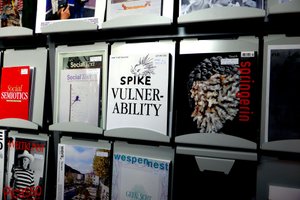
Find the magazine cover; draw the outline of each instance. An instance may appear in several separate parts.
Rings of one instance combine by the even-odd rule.
[[[126,55],[111,55],[110,58],[108,90],[107,121],[107,130],[111,129],[132,127],[152,130],[165,135],[167,134],[168,116],[169,75],[169,69],[170,55],[167,53],[158,53],[156,54]]]
[[[92,24],[99,25],[102,21],[103,23],[105,4],[106,6],[106,1],[86,0],[42,0],[38,2],[37,9],[36,28],[36,32],[39,33],[41,32],[43,28],[55,23],[66,20],[71,21],[84,21]]]
[[[90,146],[71,144],[65,144],[62,143],[58,144],[57,183],[57,200],[90,199],[109,200],[110,192],[110,155],[110,150],[104,148],[100,146],[88,145]]]
[[[180,10],[179,15],[183,15],[191,13],[195,11],[198,11],[203,9],[221,7],[246,7],[263,9],[264,7],[264,1],[262,0],[182,0],[178,1],[180,2],[179,6]]]
[[[260,100],[258,98],[259,92],[258,83],[259,85],[257,65],[257,52],[253,51],[247,51],[243,52],[237,52],[186,54],[180,54],[178,64],[175,71],[175,111],[176,119],[175,128],[177,136],[185,134],[195,133],[212,134],[226,134],[246,139],[255,142],[257,141],[258,121],[259,112],[258,107]]]
[[[11,199],[45,199],[46,175],[47,168],[48,146],[48,138],[45,134],[35,135],[17,133],[13,132],[9,132],[7,143],[8,147],[7,152],[7,160],[5,176],[5,182],[3,191],[4,199],[10,200]]]
[[[269,89],[268,94],[268,107],[265,114],[269,117],[266,120],[267,125],[266,136],[267,141],[273,141],[293,139],[300,139],[300,128],[297,124],[300,119],[300,106],[297,100],[300,96],[299,92],[300,88],[297,75],[300,71],[300,45],[268,45],[268,59],[267,63],[268,77],[268,84],[267,88]]]
[[[36,10],[36,4],[37,0],[1,0],[0,3],[0,20],[1,22],[0,27],[6,27],[13,26],[24,27],[28,28],[33,29],[35,24]]]
[[[128,16],[131,15],[140,15],[151,14],[161,16],[162,14],[162,10],[163,0],[108,0],[107,3],[107,10],[106,21],[110,20],[115,18]]]
[[[4,176],[5,156],[5,130],[1,129],[0,132],[0,199],[4,198],[3,197],[3,186]]]
[[[79,55],[78,53],[72,54],[61,54],[61,61],[62,69],[60,72],[59,103],[58,116],[58,122],[81,122],[88,123],[93,125],[98,126],[102,123],[102,101],[101,88],[102,84],[101,74],[103,63],[103,55],[96,52],[86,52]]]
[[[163,160],[149,157],[145,157],[123,153],[116,152],[113,156],[113,166],[112,189],[112,200],[121,200],[126,199],[130,200],[137,199],[165,200],[168,200],[169,184],[170,164],[171,160]]]
[[[18,118],[26,120],[29,120],[30,112],[30,102],[32,99],[30,98],[31,92],[30,93],[32,80],[31,77],[31,71],[29,66],[15,66],[13,67],[3,67],[1,77],[1,87],[0,94],[1,92],[0,105],[0,119],[9,118]]]

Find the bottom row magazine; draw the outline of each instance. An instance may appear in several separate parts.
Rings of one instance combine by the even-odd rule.
[[[142,199],[161,200],[169,200],[169,189],[171,161],[173,156],[171,147],[167,149],[167,153],[157,153],[163,149],[143,146],[141,151],[139,144],[138,146],[119,143],[115,143],[114,153],[112,153],[112,144],[107,141],[89,141],[77,140],[67,137],[62,137],[57,150],[57,165],[49,166],[50,171],[52,166],[57,166],[56,191],[56,200],[77,200],[81,199],[96,200]],[[45,134],[25,134],[12,131],[8,132],[4,131],[0,131],[0,189],[1,199],[5,200],[30,199],[48,199],[46,192],[49,143],[49,137]],[[166,152],[164,148],[162,152]]]

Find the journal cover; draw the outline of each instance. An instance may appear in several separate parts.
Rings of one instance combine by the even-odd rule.
[[[109,200],[110,192],[110,150],[103,148],[100,146],[95,146],[91,145],[87,146],[83,145],[69,144],[60,143],[58,146],[57,181],[57,200],[65,199],[63,200],[80,199],[90,199]]]
[[[80,25],[88,24],[96,25],[100,25],[104,16],[104,8],[106,4],[106,1],[86,0],[42,0],[38,2],[37,7],[36,26],[35,28],[37,33],[42,32],[42,29],[47,27],[52,24],[59,23],[65,21],[71,22],[71,21],[75,22],[79,22]],[[69,31],[68,27],[65,29]],[[78,28],[74,27],[76,30]]]
[[[12,67],[3,67],[1,77],[1,89],[0,108],[1,112],[0,113],[0,119],[9,118],[18,118],[26,120],[29,120],[30,102],[31,101],[30,96],[31,82],[32,82],[31,78],[30,67],[28,66],[16,66]]]
[[[4,174],[5,158],[5,130],[0,130],[0,199],[4,198],[3,197],[3,188]]]
[[[22,26],[22,18],[23,4],[23,0],[15,0],[17,1],[11,0],[1,0],[0,3],[0,11],[1,21],[1,25],[0,27],[15,26]]]
[[[45,199],[46,193],[45,194],[46,179],[48,151],[48,136],[42,134],[38,135],[22,134],[13,132],[9,132],[7,144],[8,144],[7,155],[4,190],[3,189],[4,199],[8,200],[13,199]]]
[[[187,14],[204,9],[210,8],[229,7],[246,7],[263,9],[264,7],[264,0],[180,0],[179,3],[179,15],[183,15]]]
[[[253,51],[245,51],[243,52],[230,52],[191,54],[182,54],[179,56],[178,65],[175,70],[175,120],[176,118],[175,128],[177,136],[191,133],[214,134],[226,134],[257,142],[258,120],[258,107],[259,103],[258,94],[259,94],[257,85],[259,81],[257,65],[257,52]]]
[[[112,198],[112,200],[119,200],[124,199],[128,200],[139,199],[164,200],[168,200],[169,182],[170,164],[171,160],[163,160],[154,158],[128,154],[116,152],[113,156]]]
[[[89,55],[80,55],[75,53],[73,56],[72,54],[66,55],[62,55],[62,66],[63,68],[60,73],[59,102],[59,108],[58,110],[59,114],[58,118],[58,122],[82,122],[91,124],[97,126],[102,123],[102,101],[101,88],[102,84],[101,73],[103,62],[103,56],[95,53],[89,53]]]
[[[152,130],[165,135],[167,134],[168,118],[168,106],[169,84],[169,53],[156,53],[158,54],[115,55],[111,55],[110,58],[108,89],[107,122],[107,130],[119,128],[138,128]]]
[[[268,79],[268,106],[267,111],[268,118],[266,121],[267,125],[266,136],[266,141],[273,141],[293,139],[300,139],[300,128],[297,124],[300,119],[300,106],[298,102],[300,95],[297,91],[300,91],[297,74],[300,73],[300,45],[269,45],[267,54],[268,54],[267,68],[268,72],[267,81]]]
[[[128,16],[131,15],[142,15],[149,14],[158,15],[158,16],[162,15],[162,0],[108,0],[107,5],[107,14],[106,21],[110,20],[115,18]]]

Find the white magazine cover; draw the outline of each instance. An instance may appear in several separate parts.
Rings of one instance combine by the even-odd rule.
[[[43,200],[46,196],[46,190],[45,192],[46,184],[47,165],[48,155],[48,136],[44,134],[35,135],[19,133],[10,131],[8,135],[7,142],[7,158],[5,178],[4,189],[3,193],[4,195],[4,199],[10,200],[11,199],[38,199]]]
[[[112,200],[131,200],[135,199],[168,200],[169,182],[170,164],[171,160],[164,160],[150,157],[146,157],[118,152],[113,154],[113,166],[112,189]]]
[[[106,2],[105,0],[38,0],[37,11],[36,26],[35,30],[37,33],[41,33],[43,28],[53,24],[67,21],[84,22],[90,23],[92,24],[99,25],[103,22]]]
[[[4,166],[5,158],[5,132],[6,134],[5,130],[2,130],[1,128],[0,133],[0,198],[1,200],[3,198],[2,193],[3,195],[3,189],[4,173],[4,168],[5,164]]]
[[[82,142],[76,142],[79,144],[73,143],[63,142],[58,144],[57,176],[57,193],[56,191],[57,200],[89,199],[108,200],[110,195],[110,149],[103,146],[99,143],[93,142],[95,144],[85,144]]]
[[[167,134],[168,118],[168,106],[170,62],[170,53],[157,53],[150,54],[144,53],[146,54],[124,55],[111,55],[110,57],[108,91],[107,120],[107,130],[121,128],[136,128],[147,129],[165,135]]]
[[[132,15],[145,15],[150,14],[160,16],[162,15],[162,10],[163,0],[108,0],[107,3],[107,13],[106,20],[110,20],[115,18],[127,16]]]
[[[263,9],[264,7],[264,0],[180,0],[179,3],[179,15],[183,15],[187,14],[204,9],[210,8],[233,7],[246,7]]]
[[[66,122],[80,122],[98,126],[102,124],[102,95],[101,91],[102,87],[102,78],[103,56],[100,52],[92,51],[83,51],[85,52],[63,53],[59,54],[60,56],[59,60],[60,74],[60,81],[57,88],[58,102],[58,115],[57,120],[59,123]]]

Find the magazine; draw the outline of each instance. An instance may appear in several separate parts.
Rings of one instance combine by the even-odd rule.
[[[105,1],[87,0],[45,0],[41,1],[38,1],[37,8],[36,28],[35,29],[37,33],[42,32],[42,29],[50,25],[57,23],[66,21],[70,22],[74,21],[75,22],[79,21],[82,22],[87,22],[88,24],[92,24],[99,25],[103,21],[104,15],[104,10],[106,3]]]
[[[176,132],[177,136],[185,134],[195,133],[212,134],[226,134],[246,139],[251,141],[256,142],[258,127],[258,117],[260,113],[258,109],[259,103],[259,93],[257,84],[259,84],[257,64],[257,52],[253,51],[246,51],[244,52],[237,52],[181,54],[178,61],[178,66],[175,71],[175,94]]]
[[[131,127],[152,130],[165,135],[167,134],[168,118],[168,106],[169,84],[169,69],[170,55],[167,53],[157,53],[157,54],[123,55],[110,55],[109,77],[108,88],[107,123],[107,130],[119,128],[124,128]]]
[[[1,77],[1,91],[0,108],[1,110],[0,115],[0,119],[11,118],[18,118],[26,120],[30,120],[32,116],[31,115],[31,107],[33,102],[32,95],[33,91],[34,75],[34,69],[29,66],[13,66],[11,67],[3,67]]]
[[[101,93],[102,79],[102,75],[103,55],[96,52],[86,52],[84,53],[72,53],[64,55],[63,52],[60,56],[62,68],[60,72],[59,97],[58,122],[81,122],[91,124],[97,126],[102,123],[102,97]]]
[[[129,199],[140,199],[163,200],[168,200],[169,198],[168,194],[169,186],[170,160],[164,160],[148,157],[116,152],[113,156],[113,166],[112,189],[112,200]]]
[[[24,134],[11,131],[8,136],[7,143],[8,148],[6,158],[7,156],[4,190],[4,199],[10,200],[11,199],[20,199],[24,198],[29,199],[31,198],[36,199],[45,199],[46,195],[45,188],[46,190],[47,157],[48,159],[48,136],[44,134],[34,135],[28,134]]]
[[[107,12],[106,21],[111,20],[115,18],[121,17],[125,17],[131,15],[147,15],[151,14],[159,16],[163,15],[162,14],[162,0],[108,0],[107,5]]]
[[[183,15],[187,14],[204,9],[212,8],[231,7],[246,7],[263,9],[264,7],[264,1],[262,0],[180,0],[179,9],[180,7],[179,15]]]
[[[267,141],[273,141],[293,139],[300,139],[300,129],[297,124],[300,118],[300,107],[297,100],[300,96],[298,92],[294,92],[300,90],[297,74],[300,70],[300,45],[269,45],[267,55],[268,55],[267,66],[268,74],[267,78],[268,86],[267,85],[268,94],[266,114],[268,117],[266,120],[267,125],[266,136]]]
[[[86,199],[90,199],[109,200],[110,192],[110,149],[103,147],[98,144],[93,144],[85,145],[79,144],[63,143],[58,144],[57,178],[57,200]]]

